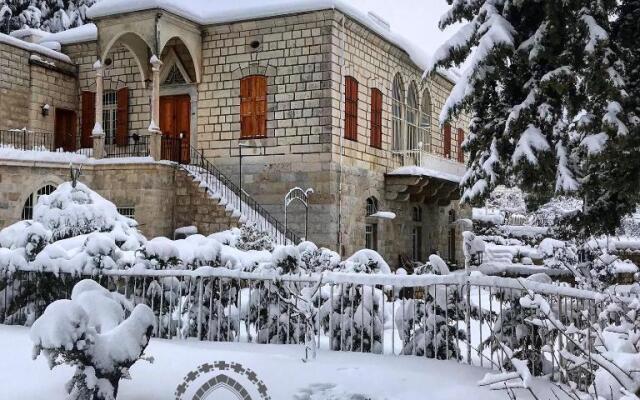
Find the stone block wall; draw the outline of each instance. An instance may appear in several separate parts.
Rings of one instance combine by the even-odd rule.
[[[113,163],[106,160],[97,163],[83,165],[82,170],[81,181],[119,207],[133,207],[141,231],[149,238],[160,236],[172,237],[174,230],[183,226],[196,225],[202,233],[210,233],[238,226],[238,220],[227,216],[223,207],[203,193],[197,184],[190,179],[186,173],[172,165],[160,163]],[[67,163],[51,163],[2,160],[0,169],[0,229],[20,220],[23,207],[28,197],[39,189],[47,185],[57,186],[69,179],[69,168]]]
[[[243,148],[243,188],[279,220],[284,221],[283,197],[292,187],[313,188],[315,192],[311,199],[309,238],[324,246],[336,247],[337,216],[335,175],[331,171],[331,101],[330,62],[331,26],[326,22],[331,10],[207,27],[203,39],[203,77],[198,89],[198,146],[208,158],[235,182],[239,183],[239,143],[250,146]],[[265,74],[268,80],[267,95],[268,105],[266,138],[240,140],[240,78],[253,74]],[[299,235],[304,233],[304,209],[292,204],[289,210],[289,224]],[[259,46],[254,49],[250,44],[258,40]]]
[[[76,71],[75,67],[62,61],[7,44],[0,43],[0,129],[8,129],[25,128],[47,132],[53,134],[55,125],[55,109],[63,109],[77,112],[78,105]],[[51,107],[48,116],[42,116],[42,108],[46,103]]]

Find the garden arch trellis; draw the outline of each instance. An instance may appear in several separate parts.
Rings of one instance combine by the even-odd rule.
[[[284,219],[284,226],[286,231],[288,227],[288,207],[292,202],[297,201],[303,204],[305,208],[305,223],[304,236],[305,240],[308,240],[308,222],[309,206],[308,199],[310,195],[314,193],[314,190],[311,188],[304,190],[299,187],[295,187],[290,190],[285,196],[284,201],[284,208],[285,212]]]

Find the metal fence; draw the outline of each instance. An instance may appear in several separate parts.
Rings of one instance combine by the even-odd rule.
[[[216,268],[205,267],[196,271],[166,270],[132,271],[107,271],[90,277],[112,291],[118,291],[134,304],[144,303],[152,309],[156,317],[155,338],[195,338],[212,341],[311,345],[323,349],[414,356],[459,361],[497,370],[507,362],[499,343],[510,345],[529,361],[533,375],[547,375],[562,380],[557,368],[563,361],[563,352],[571,347],[556,331],[543,332],[534,312],[521,308],[519,299],[530,290],[548,301],[558,320],[567,326],[573,325],[579,330],[596,321],[602,309],[602,296],[597,293],[548,284],[504,278],[458,275],[436,276],[390,276],[332,273],[275,277]],[[70,297],[73,286],[84,277],[64,273],[56,274],[31,271],[4,272],[0,284],[0,321],[5,324],[31,324],[52,301]],[[587,388],[593,378],[591,373],[580,369],[572,380]]]
[[[13,129],[9,130],[0,130],[0,146],[5,147],[10,147],[19,150],[52,151],[55,151],[54,135],[50,132],[38,131],[23,129]]]
[[[127,144],[105,144],[105,158],[139,157],[146,157],[150,155],[149,142],[149,136],[134,134],[127,137]]]

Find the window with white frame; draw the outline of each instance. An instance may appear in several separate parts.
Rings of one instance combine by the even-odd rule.
[[[404,101],[405,95],[403,82],[399,72],[394,78],[392,90],[392,150],[398,151],[403,149],[404,113]]]
[[[417,90],[415,82],[411,82],[409,86],[406,109],[406,122],[407,126],[406,139],[406,150],[420,150],[423,143],[420,137],[418,127],[418,99]]]
[[[378,240],[377,237],[378,232],[378,228],[377,224],[365,224],[365,248],[376,251],[378,250],[377,245]]]
[[[108,90],[103,93],[103,130],[105,134],[105,144],[115,144],[117,121],[117,96],[116,91]]]
[[[33,219],[33,214],[34,208],[38,201],[41,196],[45,195],[49,195],[54,192],[57,188],[53,185],[46,185],[35,192],[31,193],[25,202],[22,212],[22,220],[29,220]]]
[[[424,143],[424,148],[431,152],[432,139],[431,134],[431,114],[432,110],[431,97],[429,90],[425,89],[422,95],[422,100],[420,114],[420,121],[419,128],[423,137]]]

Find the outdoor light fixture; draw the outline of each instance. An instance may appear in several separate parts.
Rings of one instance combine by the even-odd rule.
[[[49,115],[50,107],[50,105],[48,104],[44,104],[41,108],[41,113],[43,117],[45,117]]]

